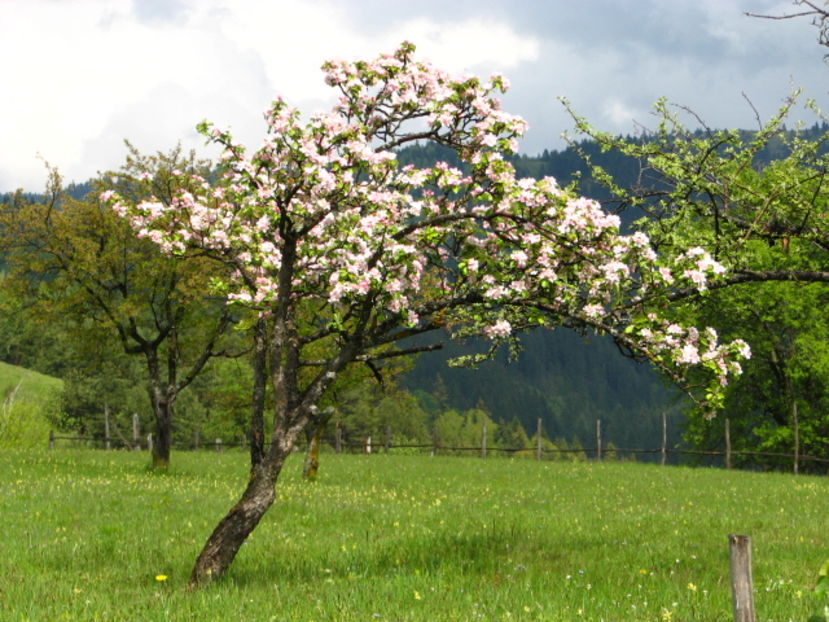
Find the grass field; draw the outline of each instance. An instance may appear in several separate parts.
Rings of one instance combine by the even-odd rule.
[[[821,562],[829,555],[829,479],[622,463],[540,463],[530,460],[324,455],[319,482],[310,485],[299,479],[300,456],[289,462],[279,486],[279,501],[241,551],[229,574],[219,583],[191,594],[184,590],[191,565],[208,533],[237,497],[245,480],[246,456],[240,453],[176,453],[171,473],[159,476],[146,471],[147,456],[137,453],[62,449],[32,454],[0,452],[0,621],[91,621],[328,620],[491,620],[722,621],[731,619],[727,533],[749,534],[753,539],[755,596],[760,621],[804,620],[819,608],[811,589]]]

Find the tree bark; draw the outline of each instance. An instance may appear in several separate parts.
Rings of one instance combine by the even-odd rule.
[[[241,546],[274,502],[275,498],[275,484],[295,439],[289,436],[282,438],[278,444],[274,444],[262,461],[252,470],[249,482],[244,492],[239,500],[217,526],[209,537],[197,559],[189,580],[188,589],[192,589],[221,577],[230,566]]]
[[[254,327],[253,387],[250,436],[251,472],[261,463],[264,456],[264,414],[267,378],[267,327],[265,318],[259,318]]]
[[[309,481],[315,481],[319,467],[319,458],[321,439],[325,429],[327,420],[310,428],[306,433],[308,442],[307,446],[303,471],[303,477]]]
[[[166,471],[169,467],[172,438],[171,430],[172,412],[172,405],[171,400],[167,397],[153,400],[153,405],[156,422],[156,427],[152,449],[152,468],[155,470],[162,470]]]
[[[174,404],[177,395],[174,389],[174,382],[163,383],[161,379],[161,369],[157,350],[149,346],[145,351],[149,380],[148,391],[155,419],[155,431],[153,436],[152,455],[152,469],[166,471],[169,467],[172,438],[171,424]],[[167,371],[174,374],[175,370]]]

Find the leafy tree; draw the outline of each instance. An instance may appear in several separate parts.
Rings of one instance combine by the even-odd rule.
[[[155,421],[152,465],[165,470],[169,464],[174,406],[182,390],[190,384],[211,358],[221,353],[220,339],[231,324],[229,308],[206,295],[208,280],[221,274],[220,264],[197,258],[184,259],[162,255],[151,241],[136,238],[129,226],[95,195],[78,201],[64,193],[58,173],[51,169],[47,200],[41,203],[14,202],[4,205],[0,218],[0,245],[6,252],[9,272],[3,286],[16,288],[38,304],[40,311],[74,335],[79,348],[96,348],[101,339],[117,339],[124,353],[143,357],[147,391]],[[96,183],[117,187],[123,196],[137,201],[150,194],[169,205],[178,192],[188,192],[194,184],[191,174],[209,172],[191,155],[186,157],[177,149],[169,154],[145,157],[132,150],[123,170],[106,176]]]
[[[189,433],[191,440],[197,432],[201,438],[208,439],[219,438],[238,441],[248,436],[250,422],[251,400],[253,385],[253,366],[247,358],[220,358],[213,361],[193,383],[192,392],[197,398],[202,408],[203,417],[193,421]]]
[[[500,422],[495,435],[495,439],[498,446],[509,449],[521,449],[529,447],[530,442],[524,427],[515,415],[508,423]]]
[[[385,438],[386,430],[391,428],[394,443],[427,443],[431,439],[427,425],[428,415],[420,406],[416,397],[407,391],[401,389],[393,382],[385,381],[383,385],[366,382],[362,382],[347,389],[331,392],[340,396],[336,399],[339,411],[337,419],[344,429],[347,436],[353,439],[364,439],[371,436],[377,444]]]
[[[728,388],[724,411],[730,417],[733,449],[740,451],[758,451],[774,453],[793,453],[796,443],[800,454],[828,457],[829,437],[829,325],[825,311],[829,302],[829,289],[822,284],[766,283],[740,286],[717,292],[695,306],[693,315],[717,326],[723,335],[742,333],[749,327],[748,339],[753,353],[752,360],[746,363],[744,374]],[[691,417],[685,437],[696,447],[719,448],[723,443],[723,425],[700,417]],[[735,456],[735,462],[753,466],[781,464],[780,460],[769,457]]]
[[[702,249],[692,247],[666,264],[659,261],[645,234],[621,235],[618,218],[603,212],[595,202],[566,193],[551,180],[518,179],[503,154],[514,152],[525,122],[501,110],[495,94],[506,90],[505,79],[454,78],[413,58],[414,46],[405,43],[394,53],[369,61],[325,63],[326,81],[342,95],[333,111],[301,123],[298,113],[278,98],[267,114],[268,134],[261,148],[250,154],[227,132],[203,122],[199,128],[209,140],[224,147],[222,180],[213,184],[201,179],[167,203],[153,198],[140,202],[111,190],[101,196],[143,236],[156,240],[167,254],[210,254],[233,269],[216,283],[230,300],[268,317],[269,370],[274,398],[269,440],[242,496],[208,538],[191,575],[191,586],[220,577],[275,498],[275,482],[299,434],[320,417],[319,401],[349,364],[407,355],[422,349],[405,340],[448,326],[454,336],[483,335],[493,343],[489,350],[461,361],[474,364],[516,333],[534,326],[564,326],[610,334],[625,350],[653,360],[680,381],[694,364],[712,375],[700,397],[716,407],[736,360],[748,354],[744,341],[721,345],[711,332],[666,321],[657,312],[666,299],[668,281],[699,289],[722,276],[723,268]],[[424,140],[452,148],[464,165],[464,172],[442,161],[431,167],[399,166],[393,149]]]
[[[654,108],[660,121],[658,128],[641,140],[632,141],[598,132],[575,114],[578,130],[594,139],[604,150],[616,151],[641,163],[637,185],[627,187],[601,166],[593,165],[592,176],[606,184],[622,210],[639,210],[647,215],[639,222],[662,255],[680,255],[689,244],[705,248],[729,270],[727,276],[711,286],[710,295],[678,286],[669,295],[672,316],[685,322],[710,324],[725,335],[746,334],[758,356],[746,364],[747,374],[727,389],[727,414],[735,426],[741,449],[792,453],[796,445],[827,456],[825,402],[825,343],[829,322],[823,312],[829,292],[829,218],[826,184],[829,163],[826,124],[801,131],[786,131],[784,123],[797,97],[796,92],[772,119],[755,132],[686,128],[682,115],[691,111],[659,101]],[[687,439],[701,447],[721,443],[722,426],[709,423],[702,412],[691,413]]]

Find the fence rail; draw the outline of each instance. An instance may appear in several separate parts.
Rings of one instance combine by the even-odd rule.
[[[480,446],[452,446],[442,445],[437,438],[432,443],[392,443],[392,429],[387,427],[382,443],[372,443],[371,436],[354,440],[344,438],[344,428],[338,424],[334,436],[321,439],[339,453],[345,450],[356,450],[362,453],[388,452],[393,449],[419,450],[426,451],[433,455],[450,452],[454,453],[477,452],[485,459],[488,452],[505,454],[534,453],[536,460],[550,459],[559,454],[582,454],[599,462],[610,454],[661,455],[661,464],[666,464],[668,455],[722,457],[728,470],[732,465],[732,458],[737,456],[748,457],[776,458],[791,460],[794,473],[798,472],[800,464],[810,462],[829,465],[829,458],[800,454],[796,445],[794,453],[740,450],[734,450],[731,446],[729,420],[725,420],[724,440],[726,446],[724,450],[706,450],[671,448],[667,446],[667,421],[663,413],[662,424],[662,442],[660,448],[625,448],[603,443],[601,421],[597,419],[596,432],[596,445],[592,447],[564,448],[543,446],[541,420],[538,420],[535,447],[495,447],[488,444],[486,425],[482,425]],[[121,436],[114,438],[108,434],[102,437],[56,435],[52,430],[49,435],[49,448],[54,449],[56,441],[85,442],[110,449],[114,446],[134,450],[153,449],[153,434],[142,437],[134,420],[132,439]],[[179,450],[215,449],[220,452],[227,448],[238,447],[244,449],[247,445],[246,439],[229,442],[217,437],[214,442],[203,442],[197,429],[192,443],[173,443],[173,448]]]

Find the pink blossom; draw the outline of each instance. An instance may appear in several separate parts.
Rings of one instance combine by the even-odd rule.
[[[512,327],[510,323],[504,319],[500,319],[493,324],[483,329],[484,335],[490,339],[495,339],[508,337],[512,331]]]
[[[680,354],[676,359],[677,362],[681,364],[696,364],[700,362],[699,352],[696,346],[690,344],[686,344],[681,349]]]

